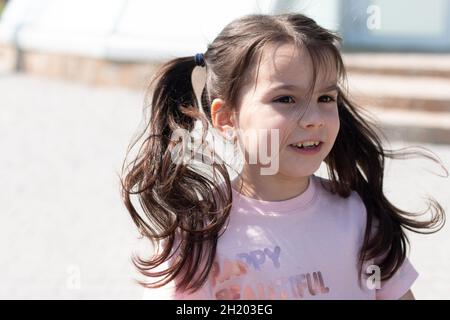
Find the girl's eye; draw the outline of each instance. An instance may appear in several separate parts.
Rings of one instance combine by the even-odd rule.
[[[331,96],[327,95],[322,95],[324,96],[319,97],[319,102],[326,103],[330,103],[335,101],[336,99]],[[282,96],[282,97],[275,99],[274,102],[286,103],[290,103],[290,99],[292,100],[291,103],[295,103],[291,96]]]
[[[324,96],[319,97],[319,102],[328,103],[334,102],[335,100],[332,96],[326,95],[322,95]]]
[[[288,101],[289,98],[293,98],[290,96],[282,96],[282,97],[275,99],[274,102],[289,103]],[[295,103],[295,101],[292,102]],[[286,99],[287,97],[288,99]]]

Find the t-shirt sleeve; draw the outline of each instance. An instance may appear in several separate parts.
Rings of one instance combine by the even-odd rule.
[[[407,257],[404,261],[401,266],[393,276],[393,277],[381,283],[381,288],[377,289],[376,296],[377,300],[396,300],[400,298],[410,289],[412,285],[418,277],[418,273]]]

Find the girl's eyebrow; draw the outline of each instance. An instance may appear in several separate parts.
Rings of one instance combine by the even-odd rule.
[[[283,89],[292,90],[300,90],[301,88],[295,85],[289,84],[281,84],[270,88],[270,91],[274,91]],[[336,83],[333,83],[329,85],[319,90],[319,91],[324,92],[332,91],[334,90],[338,91],[338,87]]]
[[[332,83],[334,84],[329,85],[326,87],[321,89],[320,91],[324,92],[333,91],[338,91],[338,87],[336,83]]]

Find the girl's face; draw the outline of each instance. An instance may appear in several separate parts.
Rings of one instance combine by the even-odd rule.
[[[278,152],[278,167],[274,174],[286,178],[295,178],[309,176],[317,170],[332,148],[339,130],[339,120],[337,106],[337,72],[333,66],[327,67],[322,66],[317,69],[328,69],[318,71],[315,87],[312,94],[309,90],[313,81],[313,69],[311,59],[306,51],[291,44],[276,44],[266,49],[262,57],[256,84],[253,80],[243,87],[240,93],[237,117],[240,147],[245,156],[246,164],[254,172],[262,167],[268,168],[269,166],[259,161],[255,164],[248,160],[261,158],[261,144],[266,144],[267,148],[265,155],[273,155]],[[293,145],[304,141],[321,141],[320,150],[313,154],[298,153]],[[275,136],[271,135],[271,129],[279,130],[278,144],[273,144]],[[308,91],[311,95],[308,106]],[[259,136],[251,133],[259,131]],[[258,145],[259,152],[253,146]],[[287,85],[291,87],[279,88]]]

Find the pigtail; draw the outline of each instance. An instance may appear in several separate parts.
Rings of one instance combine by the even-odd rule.
[[[385,196],[383,192],[383,183],[385,158],[400,158],[404,156],[418,155],[423,156],[439,164],[438,160],[418,149],[414,152],[384,149],[380,138],[383,134],[377,131],[375,126],[363,116],[364,110],[353,103],[340,91],[338,101],[338,109],[341,127],[332,150],[325,160],[330,178],[329,190],[343,197],[348,197],[352,190],[356,191],[363,201],[367,211],[366,228],[362,247],[360,251],[358,263],[361,275],[367,274],[362,270],[364,262],[374,258],[381,270],[381,280],[387,280],[393,276],[405,260],[409,241],[404,229],[419,233],[430,233],[439,231],[445,224],[445,212],[438,202],[433,199],[429,199],[429,207],[422,213],[412,213],[404,211],[394,206]],[[430,220],[420,221],[415,218],[429,211],[432,213]],[[448,176],[446,169],[442,167]]]
[[[175,161],[174,154],[180,151],[189,156],[191,150],[178,148],[187,142],[173,139],[175,131],[181,129],[191,134],[197,120],[202,121],[204,138],[208,127],[208,122],[200,110],[193,87],[191,77],[196,64],[193,57],[183,57],[169,61],[160,68],[150,85],[156,83],[151,99],[150,114],[150,122],[144,133],[145,137],[138,154],[127,173],[122,167],[122,198],[134,222],[143,236],[151,241],[155,249],[155,255],[148,260],[134,256],[132,262],[144,277],[160,277],[161,280],[151,283],[139,282],[143,287],[154,288],[163,286],[175,279],[177,290],[197,290],[206,280],[216,252],[217,239],[227,219],[231,206],[231,185],[226,168],[220,164],[212,164],[214,179],[197,169],[186,161]],[[132,195],[136,195],[146,216],[140,216],[131,200]],[[222,191],[218,192],[218,176],[226,182]],[[169,261],[167,270],[151,271]],[[207,262],[206,268],[200,268],[202,260]]]

